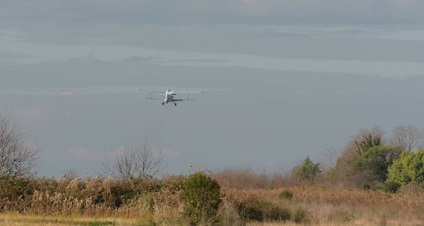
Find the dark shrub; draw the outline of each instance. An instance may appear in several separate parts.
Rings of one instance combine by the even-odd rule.
[[[385,182],[383,189],[386,192],[392,193],[396,193],[401,186],[401,185],[396,182],[388,181],[389,182]]]
[[[297,223],[301,223],[301,222],[305,221],[307,213],[306,210],[299,208],[298,208],[294,210],[292,216],[292,220]]]
[[[189,176],[183,184],[183,191],[181,195],[181,199],[185,204],[184,213],[183,211],[184,216],[189,217],[190,223],[197,224],[210,221],[217,213],[217,211],[222,200],[221,201],[220,187],[218,183],[202,172],[198,172]]]
[[[289,220],[291,216],[290,210],[286,208],[283,208],[275,204],[255,198],[250,198],[236,204],[236,207],[238,211],[240,216],[244,219],[248,221],[260,221],[269,220],[274,221]]]
[[[285,189],[279,193],[279,197],[280,199],[284,199],[291,200],[293,196],[293,192],[289,189],[287,188]]]

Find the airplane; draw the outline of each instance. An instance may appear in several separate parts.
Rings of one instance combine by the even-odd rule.
[[[168,89],[164,92],[156,91],[149,91],[149,96],[145,99],[157,100],[160,98],[162,101],[162,105],[169,104],[167,103],[172,103],[176,106],[177,106],[177,102],[182,101],[192,101],[196,100],[194,98],[190,98],[190,94],[200,94],[204,92],[202,91],[179,91],[175,92],[170,89]],[[137,89],[137,91],[145,91],[147,90],[141,89]],[[183,95],[188,95],[184,98],[180,97]]]

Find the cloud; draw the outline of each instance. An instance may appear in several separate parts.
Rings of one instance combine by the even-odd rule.
[[[11,26],[17,25],[30,27],[34,23],[42,26],[55,25],[59,27],[65,25],[76,28],[80,26],[86,27],[92,25],[120,25],[124,24],[134,26],[135,30],[139,24],[247,24],[253,23],[262,24],[279,24],[302,23],[314,24],[319,23],[343,24],[360,23],[360,24],[381,23],[389,24],[398,23],[413,23],[422,24],[424,17],[422,12],[424,1],[420,0],[391,0],[369,1],[341,0],[209,0],[202,1],[194,0],[177,0],[173,1],[157,0],[142,0],[138,1],[130,0],[119,1],[119,5],[113,1],[94,0],[94,1],[77,0],[66,2],[59,2],[44,0],[34,2],[30,1],[17,0],[4,2],[0,11],[0,19],[11,21]]]
[[[116,45],[124,45],[162,49],[166,48],[181,49],[211,50],[216,51],[218,44],[224,50],[237,48],[240,44],[234,45],[233,40],[238,40],[242,44],[252,38],[248,33],[230,30],[232,25],[250,26],[255,27],[277,26],[328,25],[334,26],[379,25],[397,25],[402,28],[406,25],[424,26],[424,15],[421,11],[424,7],[424,0],[391,0],[369,1],[341,0],[208,0],[201,1],[195,0],[144,0],[136,1],[132,0],[114,1],[92,0],[94,1],[77,0],[58,3],[49,0],[31,1],[16,0],[3,2],[0,11],[0,20],[9,22],[0,24],[0,41],[5,40],[11,42],[26,42],[35,44],[76,45],[81,45],[89,51],[93,46]],[[155,59],[129,58],[127,62],[149,61]],[[21,55],[31,49],[19,46],[15,48],[22,48]],[[3,53],[3,57],[11,57],[14,55]],[[262,45],[248,45],[259,49]],[[185,30],[175,31],[176,27]],[[44,51],[44,55],[50,52]]]
[[[13,59],[23,57],[23,55],[17,54],[7,51],[0,51],[0,58],[5,59]]]
[[[286,0],[238,0],[239,4],[239,10],[248,18],[254,17],[259,23],[290,24],[364,24],[396,24],[411,23],[422,24],[423,14],[420,12],[424,5],[421,1],[412,0],[408,1],[391,0],[373,1],[332,0],[322,0],[318,1],[314,0],[300,0],[296,1]]]
[[[141,56],[129,56],[129,57],[119,61],[122,62],[136,63],[141,62],[147,62],[152,61],[160,59],[159,58],[152,56],[145,57]]]
[[[63,96],[72,96],[73,94],[73,92],[69,91],[65,91],[60,94]]]
[[[237,0],[235,1],[231,1],[232,3],[231,5],[233,9],[240,12],[240,11],[251,14],[256,15],[265,15],[273,11],[273,7],[277,5],[278,2],[267,0],[260,1],[254,0]]]
[[[179,62],[183,62],[196,63],[225,63],[229,62],[229,60],[223,59],[182,59],[184,60],[179,60]]]
[[[88,53],[78,57],[70,59],[70,62],[81,64],[90,64],[102,62],[104,62],[98,59],[97,59],[93,52],[89,52],[91,53]]]

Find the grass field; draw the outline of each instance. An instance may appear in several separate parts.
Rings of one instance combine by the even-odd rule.
[[[58,225],[62,226],[65,225],[88,225],[92,226],[99,225],[97,226],[104,225],[149,225],[146,223],[140,222],[134,219],[106,218],[108,217],[100,218],[92,218],[80,216],[74,216],[76,217],[68,216],[67,217],[61,216],[49,216],[29,215],[13,213],[4,213],[0,215],[0,224],[3,225],[49,225],[53,226]]]
[[[23,215],[21,214],[7,213],[9,214],[0,214],[0,225],[33,225],[37,226],[46,225],[53,226],[76,225],[88,225],[92,226],[111,225],[123,226],[130,225],[154,225],[153,223],[140,221],[133,219],[109,218],[106,217],[102,218],[73,217],[51,216]],[[361,225],[413,225],[415,226],[424,225],[424,221],[417,219],[390,219],[388,215],[372,216],[372,212],[369,216],[363,216],[363,219],[354,219],[350,220],[346,219],[342,220],[330,220],[323,218],[321,220],[301,223],[289,222],[249,222],[244,225],[251,226],[261,226],[294,225],[329,225],[338,226]],[[181,223],[176,223],[176,225],[185,225]],[[324,212],[332,209],[325,209]],[[165,225],[173,225],[171,224],[162,224]]]
[[[370,191],[357,189],[335,188],[308,186],[292,187],[288,188],[294,193],[293,198],[289,201],[283,201],[276,199],[281,191],[281,189],[269,190],[248,190],[242,191],[238,190],[226,191],[223,193],[233,193],[245,197],[249,195],[255,195],[271,202],[278,202],[282,205],[289,205],[293,209],[299,208],[305,211],[305,218],[299,223],[309,225],[418,225],[424,225],[424,192],[421,190],[411,190],[405,189],[396,194],[387,193],[380,191]],[[268,223],[260,222],[251,222],[247,225],[282,225],[300,225],[292,221]]]
[[[370,191],[358,189],[334,188],[310,186],[285,187],[294,194],[291,199],[283,199],[279,195],[283,189],[246,189],[222,188],[223,203],[219,213],[224,220],[220,221],[222,225],[250,225],[254,226],[265,225],[363,225],[424,225],[424,194],[423,190],[404,189],[395,194],[387,193],[380,191]],[[168,208],[169,201],[168,197],[177,202],[176,197],[162,192],[153,197],[154,206],[152,211],[148,212],[141,208],[128,209],[128,213],[121,212],[89,214],[82,212],[75,214],[56,214],[4,212],[0,214],[0,225],[7,225],[186,225],[185,221],[179,218],[179,209]],[[260,200],[290,212],[290,219],[278,221],[270,221],[266,219],[259,221],[252,220],[248,221],[242,219],[235,210],[238,203],[248,203],[252,200]],[[180,206],[179,202],[172,205]],[[254,208],[261,208],[259,204]]]

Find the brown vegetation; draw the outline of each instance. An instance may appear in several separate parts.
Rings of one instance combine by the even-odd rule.
[[[114,180],[110,178],[62,178],[57,180],[51,179],[32,179],[2,178],[0,193],[0,222],[20,221],[26,217],[49,216],[54,218],[43,218],[47,222],[54,221],[60,218],[66,224],[79,224],[68,220],[63,220],[71,216],[83,219],[88,217],[92,219],[114,219],[123,225],[142,224],[187,224],[188,220],[183,218],[184,203],[181,199],[182,185],[186,178],[182,176],[173,176],[157,180]],[[267,187],[243,189],[225,186],[221,187],[222,202],[214,220],[226,225],[259,224],[253,222],[277,222],[290,224],[301,223],[324,225],[328,224],[339,225],[359,224],[404,225],[424,224],[424,191],[417,187],[403,187],[399,192],[395,194],[369,190],[340,188],[315,185],[306,186],[283,186],[272,188]],[[293,193],[292,197],[280,195],[283,191]],[[16,214],[9,215],[18,212],[24,218],[20,219]],[[272,181],[273,176],[269,178],[265,176],[266,181]],[[259,175],[253,175],[252,179],[258,177],[264,179]],[[239,177],[245,176],[243,172]]]

